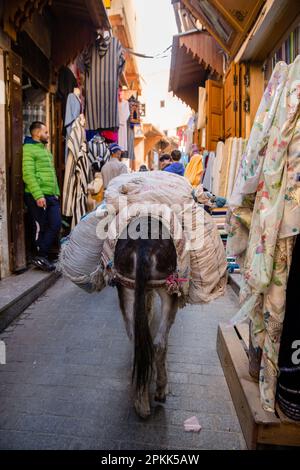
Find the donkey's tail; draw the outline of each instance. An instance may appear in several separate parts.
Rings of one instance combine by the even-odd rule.
[[[147,248],[147,246],[143,240],[139,240],[139,244],[137,252],[136,266],[135,289],[134,314],[135,344],[132,380],[136,379],[136,389],[144,388],[150,379],[152,374],[152,368],[154,353],[153,341],[151,336],[146,308],[146,284],[150,277],[151,262]]]

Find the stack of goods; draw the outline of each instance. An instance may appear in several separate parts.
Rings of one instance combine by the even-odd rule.
[[[300,138],[300,98],[298,81],[300,74],[300,55],[290,66],[281,61],[276,65],[257,112],[249,140],[229,203],[227,254],[238,256],[243,276],[240,299],[244,304],[232,322],[240,321],[247,318],[251,319],[251,340],[255,348],[260,348],[261,354],[259,377],[259,384],[261,403],[265,410],[275,412],[276,390],[278,403],[281,409],[295,419],[300,419],[300,410],[299,397],[300,393],[299,366],[292,358],[295,340],[299,338],[300,328],[297,306],[298,298],[295,280],[299,273],[299,247],[296,241],[300,232],[300,188],[299,184],[300,164],[299,154]]]
[[[159,218],[168,229],[173,239],[178,257],[178,274],[183,277],[187,274],[188,280],[185,284],[185,301],[191,303],[200,303],[210,301],[224,294],[227,281],[227,266],[225,252],[216,227],[211,218],[200,205],[195,202],[192,195],[192,187],[186,179],[174,174],[159,171],[122,174],[111,181],[105,193],[105,203],[98,207],[95,212],[82,219],[67,241],[63,244],[60,259],[60,266],[65,275],[82,287],[86,287],[90,290],[101,290],[114,273],[114,261],[113,256],[118,237],[130,221],[145,214],[149,214],[155,218]],[[78,235],[80,230],[84,233],[86,225],[90,226],[89,241],[79,239]],[[87,252],[87,261],[91,261],[85,267],[85,255],[82,251]],[[107,225],[108,231],[101,230]],[[73,263],[78,255],[78,263]],[[93,279],[96,283],[93,288]],[[100,270],[102,275],[100,280]]]

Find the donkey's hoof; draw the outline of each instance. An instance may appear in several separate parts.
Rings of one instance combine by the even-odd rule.
[[[150,415],[151,414],[150,407],[148,408],[143,407],[139,402],[135,402],[134,407],[136,412],[139,417],[143,419],[147,419]]]
[[[158,394],[156,394],[154,399],[156,399],[154,400],[161,403],[165,403],[166,401],[166,394],[162,395]]]

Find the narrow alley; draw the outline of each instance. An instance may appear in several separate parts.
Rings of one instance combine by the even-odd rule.
[[[179,311],[169,337],[168,362],[170,392],[164,405],[152,401],[152,415],[146,422],[138,418],[133,408],[131,381],[131,363],[132,349],[126,334],[119,308],[116,289],[108,288],[98,294],[88,294],[62,278],[32,305],[0,335],[7,348],[7,365],[0,368],[0,449],[155,449],[244,449],[245,445],[216,350],[216,336],[218,324],[229,320],[237,309],[237,298],[229,286],[226,296],[206,305],[189,306]],[[195,414],[203,429],[198,433],[185,432],[183,422]]]

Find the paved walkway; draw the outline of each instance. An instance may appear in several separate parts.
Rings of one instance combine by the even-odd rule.
[[[7,365],[0,365],[0,449],[156,449],[245,449],[245,444],[218,358],[215,345],[218,322],[227,322],[237,308],[237,301],[230,287],[226,296],[208,305],[188,307],[179,311],[170,335],[168,355],[170,394],[165,405],[153,403],[152,416],[145,422],[136,417],[132,404],[131,377],[131,348],[126,336],[118,306],[116,290],[108,288],[99,294],[87,294],[64,279],[60,280],[0,335],[0,339],[5,341],[7,349]],[[200,433],[186,433],[183,427],[184,420],[195,414],[203,428]]]

